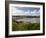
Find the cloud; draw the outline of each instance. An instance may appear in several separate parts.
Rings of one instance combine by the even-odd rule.
[[[40,14],[40,10],[36,11],[38,10],[29,11],[29,10],[25,12],[26,15],[37,16],[41,15]]]
[[[38,10],[33,10],[35,11],[31,11],[31,15],[34,16],[39,16],[40,14],[40,10],[36,11]]]
[[[36,10],[36,9],[32,11],[28,10],[26,11],[15,8],[14,7],[12,15],[28,15],[35,16],[39,16],[40,14],[40,10]]]
[[[24,14],[24,11],[23,10],[15,9],[17,8],[13,9],[13,11],[12,15],[19,15]]]

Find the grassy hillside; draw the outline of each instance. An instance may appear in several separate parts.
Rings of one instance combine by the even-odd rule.
[[[28,22],[29,23],[25,22],[22,21],[18,22],[17,21],[12,19],[12,31],[19,31],[30,30],[40,30],[40,23],[30,23]]]

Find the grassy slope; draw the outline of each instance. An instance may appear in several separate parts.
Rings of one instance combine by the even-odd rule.
[[[22,22],[16,23],[15,19],[14,21],[13,19],[12,26],[12,31],[19,31],[30,30],[40,30],[40,23],[26,23]]]

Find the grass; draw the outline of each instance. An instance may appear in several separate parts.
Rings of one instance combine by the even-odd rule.
[[[23,21],[18,22],[14,20],[12,20],[12,31],[21,31],[32,30],[40,30],[40,23],[33,23],[21,22]]]

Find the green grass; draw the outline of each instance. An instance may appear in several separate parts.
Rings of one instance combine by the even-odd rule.
[[[21,31],[32,30],[40,30],[40,23],[28,23],[24,22],[20,21],[22,22],[17,22],[14,20],[12,20],[12,31]]]

